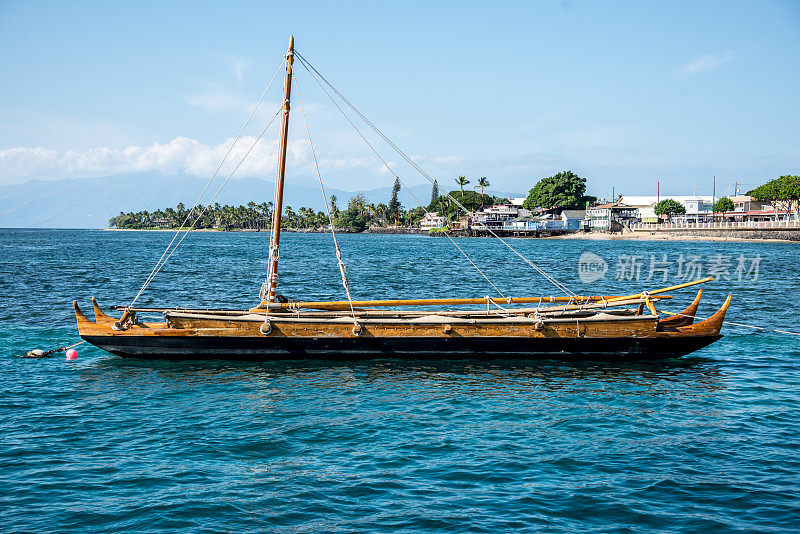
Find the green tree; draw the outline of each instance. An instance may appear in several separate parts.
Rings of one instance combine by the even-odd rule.
[[[441,196],[438,201],[432,203],[427,207],[428,211],[437,211],[442,212],[442,215],[449,214],[453,215],[459,210],[458,206],[453,199],[461,204],[469,211],[477,211],[487,204],[495,203],[495,198],[488,195],[482,195],[474,191],[451,191],[448,196]]]
[[[585,197],[586,185],[586,179],[581,177],[570,171],[563,171],[555,175],[539,180],[531,190],[523,204],[524,208],[530,210],[540,207],[544,208],[585,209],[586,203],[589,197]]]
[[[336,222],[337,227],[351,229],[357,231],[363,231],[368,226],[368,220],[365,208],[366,200],[363,194],[359,194],[349,200],[347,209],[342,211]]]
[[[398,199],[398,195],[400,190],[401,184],[398,177],[395,181],[392,191],[391,197],[387,208],[388,216],[392,218],[396,223],[400,217],[401,204]]]
[[[480,187],[481,191],[481,197],[483,198],[484,194],[484,190],[485,188],[490,186],[490,183],[486,177],[480,177],[478,181],[478,184],[474,187]],[[481,206],[481,209],[483,209],[483,206]]]
[[[722,213],[732,211],[734,210],[734,204],[730,199],[726,197],[721,197],[713,206],[712,211],[715,213]]]
[[[339,216],[339,209],[336,203],[337,199],[335,195],[332,195],[330,199],[330,206],[331,214],[334,219]]]
[[[404,221],[405,226],[409,227],[413,227],[418,226],[418,224],[424,217],[426,212],[425,207],[419,206],[411,210],[406,213]]]
[[[187,213],[187,212],[183,203],[179,203],[176,207],[176,214],[181,224],[185,220]]]
[[[282,220],[281,228],[292,228],[296,227],[296,215],[291,206],[286,205],[284,209]]]
[[[654,210],[657,215],[666,215],[670,218],[676,214],[685,214],[686,212],[684,205],[672,199],[664,199],[655,206]]]
[[[431,198],[430,202],[431,204],[437,201],[439,197],[439,192],[438,181],[436,180],[435,179],[432,188]]]
[[[800,218],[800,176],[794,175],[785,175],[770,181],[747,193],[752,196],[757,200],[773,202],[777,204],[779,210],[795,211],[796,216]],[[779,216],[776,210],[776,218]]]
[[[470,181],[464,176],[459,176],[456,180],[456,181],[460,188],[462,194],[462,196],[464,192],[463,187],[470,183]]]
[[[381,226],[385,226],[387,223],[387,219],[388,209],[387,205],[383,203],[379,203],[375,208],[375,216]]]

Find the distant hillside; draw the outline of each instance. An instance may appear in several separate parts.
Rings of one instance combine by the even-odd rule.
[[[206,179],[180,175],[165,176],[158,173],[146,172],[87,179],[68,179],[56,181],[35,180],[21,184],[0,187],[0,227],[33,228],[106,228],[109,219],[119,213],[173,207],[180,202],[191,206],[206,183]],[[273,200],[274,182],[256,178],[244,178],[229,182],[214,202],[222,204],[240,205],[253,201],[258,203]],[[320,211],[324,208],[318,183],[309,177],[287,177],[285,189],[284,204],[296,209],[305,205]],[[360,192],[372,203],[388,203],[391,193],[391,185],[360,191],[347,191],[326,187],[327,196],[336,195],[339,206],[345,206],[349,198]],[[413,194],[425,203],[430,199],[431,187],[427,185],[412,186]],[[405,207],[416,207],[416,203],[403,188],[398,197]],[[221,182],[215,181],[203,199],[209,199]],[[509,197],[513,194],[486,191],[486,193]]]

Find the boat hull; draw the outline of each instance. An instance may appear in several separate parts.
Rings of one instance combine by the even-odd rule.
[[[683,356],[700,349],[719,339],[721,335],[636,338],[625,337],[587,338],[527,338],[517,337],[445,338],[431,337],[363,338],[327,338],[176,336],[162,337],[82,336],[89,343],[118,356],[149,359],[225,359],[248,360],[297,360],[306,359],[329,360],[398,359],[434,360],[439,359],[469,360],[504,359],[575,359],[620,360],[659,359]]]
[[[93,302],[96,322],[90,321],[74,302],[80,337],[92,344],[117,356],[151,359],[319,360],[403,359],[408,360],[485,360],[489,359],[634,360],[674,358],[694,352],[719,339],[721,326],[730,300],[730,295],[721,309],[709,318],[696,324],[666,327],[656,315],[595,313],[591,312],[538,319],[525,316],[464,316],[409,313],[390,316],[361,317],[356,325],[351,317],[334,315],[285,315],[266,318],[263,314],[185,311],[168,312],[164,323],[141,323],[135,320],[121,328]]]

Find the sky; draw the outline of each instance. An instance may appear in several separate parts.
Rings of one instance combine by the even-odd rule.
[[[0,186],[39,179],[87,178],[142,171],[210,177],[278,68],[292,33],[299,51],[381,130],[445,187],[464,174],[474,183],[484,175],[496,190],[525,193],[538,179],[569,169],[588,179],[589,193],[600,197],[653,194],[659,181],[662,194],[710,194],[715,175],[717,196],[733,193],[734,182],[744,191],[783,174],[800,174],[800,1],[649,2],[541,1],[507,2],[194,2],[80,2],[0,1]],[[299,88],[323,178],[331,186],[352,190],[390,185],[394,179],[298,63],[291,120],[288,177],[315,177],[313,156],[296,97]],[[233,176],[275,177],[277,123],[273,124],[260,142],[255,140],[280,105],[283,76],[279,74],[219,174],[226,177],[251,145],[255,148]],[[426,182],[396,154],[370,136],[378,152],[409,186]]]

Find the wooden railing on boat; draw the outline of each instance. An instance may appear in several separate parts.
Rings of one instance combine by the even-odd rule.
[[[349,310],[351,305],[356,308],[411,306],[434,306],[491,305],[505,306],[515,304],[529,304],[566,303],[579,306],[594,303],[618,304],[622,301],[628,301],[642,297],[642,293],[630,295],[611,296],[533,297],[513,297],[505,299],[488,297],[480,298],[400,299],[350,301],[318,301],[310,302],[294,301],[283,303],[269,303],[270,309],[280,309],[289,310],[305,308],[310,309],[335,311],[342,310]],[[647,292],[643,295],[660,295],[664,293],[711,281],[713,276]],[[263,301],[258,306],[250,311],[256,311],[264,309],[268,304]]]

